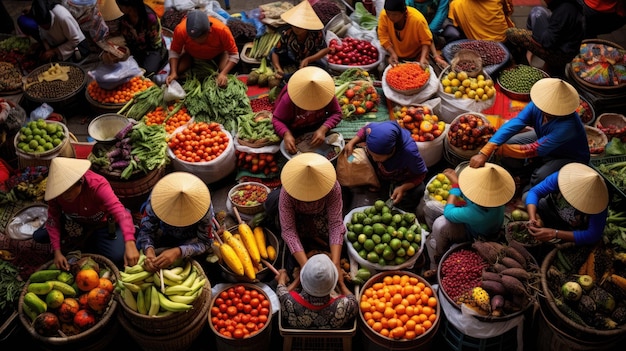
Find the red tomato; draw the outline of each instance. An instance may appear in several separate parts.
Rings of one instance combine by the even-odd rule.
[[[269,314],[269,309],[267,308],[261,308],[260,311],[260,316],[268,316]]]
[[[229,316],[231,317],[235,316],[238,312],[236,307],[234,306],[229,306],[226,311]]]
[[[260,300],[257,298],[252,298],[250,302],[250,304],[252,307],[253,308],[257,308],[260,304]]]
[[[222,291],[219,296],[221,298],[224,300],[228,299],[228,292],[224,291]]]
[[[235,292],[240,296],[244,294],[246,290],[245,286],[241,285],[237,285],[235,288]]]
[[[259,296],[259,292],[257,290],[253,289],[250,292],[250,296],[253,298],[257,298]]]
[[[225,312],[227,311],[228,305],[226,304],[222,304],[218,306],[220,307],[219,308],[220,312],[224,313]]]
[[[242,329],[235,329],[235,330],[232,334],[235,339],[243,339],[245,335]]]
[[[251,296],[247,293],[245,294],[241,297],[242,302],[245,304],[249,304],[251,300]]]

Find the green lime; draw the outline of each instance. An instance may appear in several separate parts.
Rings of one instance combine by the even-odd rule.
[[[57,131],[57,126],[55,124],[51,123],[50,123],[48,125],[47,123],[46,129],[47,133],[53,135],[51,134],[55,134]]]
[[[386,230],[388,234],[392,235],[390,236],[395,236],[396,231],[395,227],[391,226],[387,226]]]
[[[407,212],[403,214],[403,220],[407,222],[408,223],[414,223],[416,219],[416,215],[413,213]]]
[[[402,247],[400,248],[399,249],[395,251],[396,256],[402,257],[406,256],[406,250]]]
[[[408,246],[409,248],[411,244],[412,243],[405,239],[403,240],[402,241],[402,246],[404,249],[408,249]]]
[[[364,224],[357,223],[353,225],[352,229],[356,234],[360,234],[363,233],[364,226],[362,225]]]
[[[373,251],[367,253],[367,260],[372,263],[379,263],[379,257],[377,253]]]
[[[382,223],[387,224],[391,223],[393,217],[391,213],[387,212],[388,213],[384,213],[381,215],[381,219]]]
[[[55,134],[55,136],[61,139],[63,139],[65,136],[64,132],[61,130],[62,131],[57,131]]]
[[[38,119],[36,122],[36,126],[39,128],[46,128],[47,124],[45,120],[43,119]]]
[[[358,234],[357,239],[357,243],[358,241],[361,245],[362,244],[368,239],[366,235],[362,233],[360,234]]]
[[[390,246],[392,250],[396,251],[401,248],[402,242],[401,240],[397,238],[393,238],[389,243],[389,247]]]
[[[400,214],[394,214],[392,218],[392,222],[395,226],[395,224],[399,224],[402,220],[402,215]]]
[[[363,250],[362,244],[357,241],[356,241],[352,243],[352,245],[355,250],[355,251],[359,252],[359,251]]]
[[[386,260],[384,258],[380,257],[378,263],[378,265],[382,266],[386,266],[387,264]]]
[[[416,250],[412,245],[408,245],[410,246],[406,249],[406,256],[407,256],[411,257],[415,255],[416,251]]]
[[[40,153],[40,152],[44,152],[46,151],[44,147],[40,145],[35,149],[35,152]]]
[[[385,260],[393,260],[395,257],[395,253],[392,248],[388,246],[387,245],[383,251],[382,255]]]
[[[384,243],[388,243],[390,242],[392,238],[390,234],[388,233],[384,233],[381,237],[381,242]]]
[[[414,242],[415,234],[412,232],[407,232],[404,236],[405,239],[409,242]]]
[[[347,231],[352,231],[353,226],[354,225],[350,222],[346,224],[346,227]]]
[[[382,240],[381,236],[377,234],[373,234],[371,238],[374,242],[374,243],[379,244],[383,241]]]
[[[28,135],[32,135],[32,130],[30,128],[22,127],[21,132],[22,133],[28,136]]]
[[[367,260],[368,252],[363,249],[358,252],[360,257],[365,260]]]
[[[353,242],[357,241],[358,235],[355,233],[351,231],[348,231],[346,235],[347,239],[351,242]]]
[[[415,234],[415,237],[413,242],[416,243],[421,243],[421,236],[422,238],[421,234]]]
[[[361,212],[358,212],[356,213],[357,223],[362,223],[363,221],[367,216],[365,213]]]
[[[376,223],[372,225],[375,234],[381,235],[385,233],[386,233],[386,229],[384,225],[380,223]]]
[[[371,237],[374,232],[373,229],[374,228],[370,225],[364,225],[363,229],[363,233],[368,237]]]
[[[377,254],[382,255],[384,251],[387,246],[388,245],[380,243],[375,246],[374,250]]]
[[[380,223],[382,222],[382,218],[381,215],[377,214],[375,214],[372,218],[372,222],[375,223]]]
[[[36,149],[39,145],[39,143],[35,140],[31,140],[28,145],[32,149]]]
[[[54,148],[54,144],[53,146],[52,142],[47,142],[43,145],[46,151],[52,150]]]
[[[65,297],[64,296],[62,292],[56,289],[52,289],[46,296],[46,297],[45,301],[48,307],[54,309],[54,308],[58,308],[63,302]]]
[[[383,208],[381,212],[383,214],[387,213],[391,213],[391,208],[387,206],[383,207]]]
[[[405,257],[396,256],[394,261],[395,261],[396,266],[397,265],[401,265],[405,263],[406,261]]]
[[[374,208],[375,208],[377,212],[381,212],[384,206],[385,206],[385,202],[382,200],[376,200],[374,204]]]
[[[25,142],[29,142],[31,140],[30,136],[24,135],[26,134],[20,134],[18,138],[19,138],[19,141]]]
[[[366,225],[370,225],[374,223],[373,222],[371,218],[367,217],[362,221],[362,224]]]
[[[404,232],[397,230],[396,229],[396,233],[395,237],[402,240],[403,238],[404,240]]]
[[[363,248],[367,251],[373,251],[375,246],[376,245],[372,239],[367,239],[363,244]]]
[[[411,242],[411,247],[416,251],[414,252],[419,252],[419,251],[421,248],[420,244],[413,242],[412,244]]]
[[[42,135],[42,131],[39,128],[35,127],[32,130],[32,134],[35,135],[40,135],[40,136]]]

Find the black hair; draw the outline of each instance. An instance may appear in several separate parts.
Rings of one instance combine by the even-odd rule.
[[[115,0],[118,6],[127,6],[135,9],[138,15],[140,24],[141,23],[145,23],[147,21],[148,13],[146,6],[143,0]]]

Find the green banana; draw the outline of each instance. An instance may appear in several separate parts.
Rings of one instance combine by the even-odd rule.
[[[192,287],[193,284],[197,277],[197,271],[194,269],[182,283],[182,285],[188,287]]]
[[[121,280],[127,283],[134,283],[145,280],[146,279],[152,275],[153,274],[147,271],[143,271],[138,273],[129,274],[122,271],[120,274]]]
[[[190,260],[187,260],[183,269],[180,275],[183,279],[183,281],[185,281],[191,273],[193,271],[195,271],[196,270],[191,268],[193,268]]]
[[[126,266],[124,270],[124,273],[131,274],[139,273],[144,271],[145,270],[143,266],[144,265],[142,265],[138,263],[139,264],[137,264],[133,266]]]
[[[126,288],[125,288],[123,289],[122,290],[122,296],[124,301],[129,308],[134,311],[138,311],[137,301],[136,300],[131,290]]]
[[[155,286],[150,287],[150,296],[151,294],[150,303],[150,307],[148,311],[148,315],[151,316],[156,316],[160,309],[160,300],[158,294],[159,294]]]
[[[122,281],[122,283],[124,286],[124,288],[128,289],[132,292],[134,293],[138,293],[141,289],[140,286],[135,284]]]
[[[187,311],[192,308],[192,306],[187,304],[172,301],[162,294],[157,292],[158,294],[158,298],[160,305],[161,308],[168,311],[175,312],[182,312]]]
[[[142,314],[146,315],[147,313],[146,304],[145,306],[144,292],[141,290],[140,289],[137,293],[136,301],[137,303],[137,311]]]
[[[173,285],[175,286],[170,286],[166,287],[164,291],[165,295],[181,295],[186,293],[192,291],[192,288],[181,285]]]
[[[181,275],[176,273],[170,269],[163,269],[163,276],[164,280],[168,280],[174,282],[176,283],[174,284],[179,284],[184,280],[182,276]],[[181,271],[182,273],[182,269],[181,267]],[[172,284],[167,284],[170,285]]]
[[[187,304],[192,304],[196,299],[199,294],[198,293],[194,293],[194,294],[189,296],[183,295],[170,295],[168,296],[171,301]]]
[[[201,289],[205,284],[206,280],[204,277],[200,276],[198,276],[191,287],[191,289],[189,292],[185,293],[185,295],[189,295],[193,294],[197,291]]]

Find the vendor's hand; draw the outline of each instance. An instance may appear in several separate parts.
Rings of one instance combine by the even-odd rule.
[[[285,145],[285,149],[292,155],[297,153],[297,149],[295,141],[295,138],[290,133],[286,133],[284,136],[283,140]]]
[[[53,59],[56,55],[56,50],[54,49],[48,49],[41,54],[41,59],[45,61],[47,61]]]
[[[275,276],[275,278],[278,284],[286,286],[289,281],[288,273],[287,272],[285,268],[278,270],[279,274]]]
[[[308,66],[310,61],[311,60],[307,57],[308,58],[304,58],[301,62],[299,68],[303,68]]]
[[[223,73],[219,73],[217,77],[216,78],[217,85],[222,88],[226,86],[228,83],[228,79],[227,75]]]
[[[401,188],[403,187],[397,186],[393,191],[390,197],[393,201],[394,205],[398,203],[403,200],[404,194],[404,189]]]
[[[162,253],[158,255],[154,261],[155,266],[156,266],[160,269],[165,269],[172,265],[177,259],[181,257],[181,252],[180,248],[176,247],[175,248],[165,249]]]
[[[284,76],[284,72],[281,68],[280,70],[276,70],[275,74],[275,78],[280,79],[282,79]]]
[[[435,56],[434,60],[438,67],[442,69],[442,70],[447,68],[449,65],[449,64],[443,57],[438,55],[439,56]]]
[[[399,59],[397,55],[395,54],[391,54],[389,58],[389,64],[393,66],[397,65],[399,63]]]
[[[470,167],[475,168],[483,167],[485,164],[488,158],[487,156],[481,153],[479,153],[471,157],[469,165]]]
[[[139,261],[139,257],[140,255],[136,247],[135,241],[127,241],[125,244],[125,249],[124,262],[125,266],[134,266]]]
[[[315,131],[311,139],[310,144],[311,146],[315,147],[321,145],[325,142],[326,133],[324,127],[321,127]]]
[[[158,271],[159,268],[155,265],[156,256],[154,252],[154,249],[150,248],[146,250],[145,255],[146,257],[143,264],[144,268],[146,271],[154,273],[154,272]]]
[[[430,64],[427,57],[426,57],[422,59],[421,58],[419,62],[422,68],[425,69],[428,67],[429,67]]]
[[[344,150],[346,157],[348,157],[352,155],[354,149],[354,145],[350,142],[349,142],[345,144]]]
[[[168,85],[173,81],[178,79],[178,74],[177,76],[176,72],[171,72],[166,78],[166,85]]]
[[[449,179],[451,184],[455,184],[458,183],[458,177],[455,170],[450,168],[446,168],[442,173]]]
[[[67,271],[71,268],[66,258],[61,252],[60,250],[55,252],[53,261],[57,268],[62,270]]]
[[[544,242],[551,241],[549,240],[555,239],[555,229],[549,228],[538,227],[533,225],[528,225],[527,230],[528,228],[528,231],[533,237],[539,241]]]

